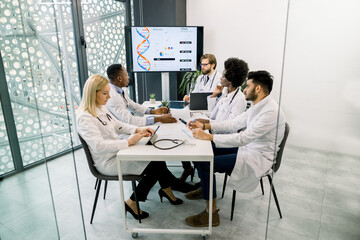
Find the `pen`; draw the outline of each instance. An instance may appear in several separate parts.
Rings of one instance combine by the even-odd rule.
[[[195,119],[189,123],[189,125],[194,122],[198,120],[196,119]]]
[[[180,121],[186,125],[187,125],[187,122],[184,120],[180,118],[179,119]]]

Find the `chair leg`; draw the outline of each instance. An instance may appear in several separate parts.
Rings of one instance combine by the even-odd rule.
[[[225,193],[225,191],[227,180],[227,176],[228,176],[226,172],[225,174],[223,186],[222,193],[222,197],[220,198],[223,198]]]
[[[105,180],[104,193],[103,199],[105,199],[107,190],[107,186],[108,182],[109,181]]]
[[[231,217],[230,219],[232,222],[233,218],[234,210],[235,206],[236,196],[236,192],[237,191],[233,190],[232,202],[231,211]]]
[[[94,188],[96,190],[99,179],[96,178],[96,180]]]
[[[263,184],[262,177],[260,178],[260,182],[262,193],[262,195],[264,195],[264,191]]]
[[[139,201],[138,201],[135,189],[136,189],[136,185],[135,181],[132,181],[132,189],[134,193],[134,196],[136,204],[137,211],[138,215],[139,216],[140,216],[140,212]],[[141,219],[140,217],[138,218],[139,222],[140,223],[141,223]]]
[[[98,186],[97,186],[95,198],[93,206],[93,207],[91,218],[90,223],[91,225],[94,217],[94,216],[97,204],[99,194],[101,186],[101,182],[103,181],[99,180],[98,182]]]
[[[280,217],[281,219],[282,217],[282,215],[279,204],[276,193],[274,186],[272,183],[272,179],[270,175],[268,175],[268,177],[271,189],[272,189],[272,192],[274,196],[275,201]]]

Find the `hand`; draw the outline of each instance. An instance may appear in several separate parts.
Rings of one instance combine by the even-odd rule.
[[[190,96],[186,95],[183,97],[183,101],[188,102],[190,102]]]
[[[169,123],[176,123],[177,121],[178,120],[170,115],[172,114],[165,114],[154,118],[154,122]]]
[[[130,146],[136,144],[142,137],[146,136],[146,133],[142,132],[139,132],[137,133],[130,138],[128,140],[128,145]]]
[[[196,120],[202,123],[209,123],[209,120],[207,119],[200,119],[202,118]]]
[[[155,132],[152,128],[148,127],[143,127],[145,128],[138,128],[137,127],[136,132],[139,133],[141,132],[145,134],[145,137],[150,137]]]
[[[192,132],[194,137],[202,140],[207,140],[211,141],[213,140],[213,136],[212,134],[208,134],[204,132],[205,131],[199,128],[196,129],[195,128]]]
[[[213,92],[212,97],[213,99],[215,97],[222,92],[224,87],[217,85]]]
[[[197,120],[193,122],[190,122],[189,125],[189,129],[195,129],[199,128],[202,129],[203,127],[203,123]]]
[[[168,113],[169,109],[165,107],[161,107],[156,109],[155,109],[152,111],[150,111],[152,114],[159,115]]]

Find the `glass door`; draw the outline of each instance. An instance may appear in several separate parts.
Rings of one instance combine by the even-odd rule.
[[[85,238],[85,234],[79,197],[78,186],[73,154],[67,155],[54,161],[47,161],[72,151],[74,144],[72,140],[72,133],[75,129],[75,113],[80,97],[79,83],[77,77],[77,66],[74,51],[75,47],[71,14],[71,1],[31,1],[27,0],[11,1],[0,1],[0,42],[1,58],[0,79],[3,93],[7,93],[6,104],[2,104],[1,127],[0,133],[1,139],[0,155],[2,159],[0,166],[0,173],[7,176],[0,184],[1,197],[0,202],[0,225],[1,239],[50,239],[58,239],[62,238],[77,239]],[[10,153],[5,129],[9,135],[11,152]],[[14,172],[19,174],[11,176]]]

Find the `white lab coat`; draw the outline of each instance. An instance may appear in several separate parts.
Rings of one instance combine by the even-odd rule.
[[[77,113],[77,128],[78,132],[88,145],[94,161],[94,165],[99,172],[106,175],[112,175],[110,176],[118,175],[117,169],[116,154],[120,150],[128,147],[128,140],[119,140],[119,134],[130,134],[135,133],[137,127],[122,122],[118,120],[110,113],[107,108],[103,106],[97,109],[98,119],[87,112],[81,112]],[[127,161],[122,164],[122,172],[125,174],[141,174],[148,164],[150,162],[137,162],[139,161],[129,162]]]
[[[230,177],[228,186],[233,189],[242,192],[251,192],[257,187],[260,177],[271,172],[272,165],[285,131],[285,118],[281,110],[278,118],[278,114],[279,106],[269,95],[261,101],[252,107],[245,112],[232,120],[220,122],[215,122],[210,125],[213,133],[229,132],[246,127],[246,130],[232,134],[214,134],[213,141],[217,147],[222,148],[238,147],[237,158],[233,171]]]
[[[244,95],[239,88],[236,90],[228,94],[227,89],[225,87],[220,98],[212,98],[209,95],[207,99],[208,103],[208,110],[211,111],[210,118],[210,123],[212,123],[212,120],[221,121],[233,119],[245,111],[247,103]]]
[[[195,85],[195,86],[192,92],[196,93],[199,92],[213,92],[216,86],[219,85],[220,87],[221,83],[220,82],[221,74],[215,70],[210,76],[209,74],[209,79],[207,83],[205,85],[206,80],[205,79],[205,75],[200,75],[197,79]]]
[[[118,93],[114,87],[110,84],[110,98],[107,103],[106,106],[111,113],[118,119],[123,122],[133,125],[141,127],[146,125],[146,117],[140,117],[132,115],[129,109],[129,107],[132,111],[144,114],[148,108],[132,101],[125,91],[124,92],[125,97],[127,101],[127,103],[124,99],[122,95]]]

